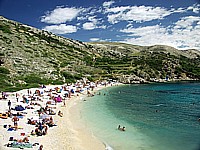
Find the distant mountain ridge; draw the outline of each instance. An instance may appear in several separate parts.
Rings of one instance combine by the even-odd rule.
[[[90,80],[114,79],[124,83],[140,83],[165,81],[166,80],[200,80],[200,51],[192,49],[188,50],[178,50],[172,47],[163,45],[147,46],[140,46],[122,43],[108,42],[95,42],[87,43],[58,36],[46,31],[41,30],[13,21],[12,21],[0,16],[0,77],[1,75],[0,84],[1,82],[0,89],[12,88],[13,89],[26,87],[38,86],[38,84],[62,84],[65,82],[73,82],[84,77]]]

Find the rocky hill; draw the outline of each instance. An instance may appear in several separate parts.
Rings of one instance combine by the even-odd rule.
[[[178,50],[172,47],[162,45],[148,46],[140,46],[121,43],[110,43],[106,42],[102,43],[87,43],[58,36],[46,31],[41,30],[13,21],[12,21],[0,16],[0,90],[16,90],[20,88],[38,86],[38,84],[59,84],[68,83],[86,77],[90,80],[115,79],[125,83],[132,83],[153,81],[155,82],[167,80],[200,80],[200,51],[194,50]]]

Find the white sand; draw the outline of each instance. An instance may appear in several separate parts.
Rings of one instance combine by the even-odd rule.
[[[4,125],[13,125],[12,118],[4,119],[0,119],[0,150],[12,149],[13,148],[6,147],[5,144],[10,143],[9,137],[14,137],[14,139],[22,139],[27,135],[31,144],[38,143],[40,144],[32,147],[34,148],[24,148],[27,149],[32,149],[37,150],[39,147],[39,145],[43,145],[45,150],[105,150],[105,145],[95,137],[80,124],[82,123],[78,120],[80,117],[80,110],[76,106],[76,104],[82,102],[82,98],[88,95],[84,94],[81,94],[78,96],[73,96],[68,100],[66,102],[66,106],[63,106],[63,103],[57,103],[57,105],[50,105],[52,106],[56,106],[56,109],[52,109],[57,113],[60,109],[63,114],[63,118],[57,115],[53,115],[54,122],[58,125],[48,129],[47,135],[41,136],[34,136],[30,135],[31,131],[35,129],[35,126],[27,124],[27,118],[30,118],[32,116],[38,116],[37,110],[41,107],[39,106],[34,106],[33,105],[34,109],[27,109],[23,112],[27,113],[23,118],[18,121],[18,125],[23,128],[16,131],[7,131],[7,128],[4,128]],[[8,111],[8,100],[11,100],[13,109],[16,104],[16,100],[15,93],[10,93],[6,100],[0,100],[0,113]],[[16,92],[20,94],[19,102],[22,99],[22,95],[27,95],[27,89]],[[46,105],[47,97],[42,97],[43,102],[37,102],[42,104],[43,108]],[[29,89],[33,92],[37,89]],[[21,133],[25,133],[25,136],[21,136]],[[12,110],[12,113],[16,113],[16,111]]]

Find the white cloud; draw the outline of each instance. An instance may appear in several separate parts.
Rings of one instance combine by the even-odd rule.
[[[86,20],[88,17],[89,16],[77,16],[77,20],[80,21]]]
[[[88,20],[94,23],[97,23],[98,21],[96,18],[96,16],[90,16],[89,15]]]
[[[83,29],[86,30],[92,30],[98,28],[100,28],[105,29],[106,27],[106,25],[101,25],[102,22],[101,19],[97,19],[96,16],[88,16],[87,20],[89,21],[83,24]]]
[[[130,7],[129,6],[125,7],[118,7],[107,9],[106,12],[109,13],[107,17],[108,17],[108,21],[113,24],[114,24],[120,21],[131,21],[140,22],[151,21],[157,19],[162,19],[165,17],[170,15],[170,14],[174,12],[172,10],[168,10],[164,8],[159,7],[143,6],[134,6]]]
[[[105,10],[105,13],[116,13],[123,12],[127,10],[130,10],[131,7],[129,6],[120,6],[116,7],[108,8]]]
[[[90,38],[90,41],[99,41],[101,39],[99,38]]]
[[[199,14],[200,8],[200,4],[195,4],[191,6],[185,7],[173,8],[173,5],[169,8],[141,5],[143,6],[124,6],[114,6],[115,0],[108,0],[99,7],[97,6],[84,8],[64,7],[58,7],[41,18],[41,22],[55,24],[57,25],[47,26],[44,29],[52,32],[56,34],[63,34],[76,32],[78,30],[77,27],[81,30],[85,30],[104,29],[110,29],[104,32],[110,32],[111,34],[107,33],[109,39],[106,40],[114,41],[120,39],[128,37],[122,41],[125,42],[141,45],[149,45],[162,44],[172,46],[178,48],[196,48],[200,50],[200,17],[196,14]],[[90,41],[96,41],[94,40],[102,41],[103,37],[97,38],[91,38]],[[74,25],[68,25],[64,24],[68,21],[73,21]],[[147,23],[152,25],[151,26],[147,26],[146,22]],[[164,26],[167,21],[167,27]],[[138,29],[135,27],[141,25]],[[181,16],[179,15],[186,17],[177,18]],[[116,31],[120,31],[120,35]],[[173,21],[177,20],[180,19],[174,23]],[[190,14],[192,16],[185,16]],[[169,15],[172,18],[168,18]],[[114,34],[117,37],[113,37]],[[115,24],[120,22],[120,24]],[[116,32],[116,33],[112,33],[111,32]]]
[[[157,44],[166,45],[172,46],[179,49],[190,49],[188,48],[200,49],[200,25],[199,23],[200,17],[189,16],[183,18],[175,23],[174,25],[167,28],[164,27],[159,25],[142,27],[138,28],[129,27],[129,28],[121,30],[121,32],[127,33],[129,37],[122,42],[124,42],[139,45],[144,45],[148,46]]]
[[[179,8],[176,10],[173,9],[173,12],[176,13],[182,13],[187,12],[187,10],[183,8]]]
[[[144,27],[134,28],[130,27],[132,28],[126,28],[128,29],[121,30],[121,32],[130,33],[135,36],[145,36],[147,34],[152,34],[150,35],[155,34],[166,33],[166,29],[164,28],[162,28],[158,25],[154,25],[156,26],[148,26]]]
[[[200,8],[200,4],[195,4],[192,6],[190,6],[186,9],[189,10],[190,10],[197,14],[199,14]]]
[[[86,30],[92,30],[96,28],[96,25],[92,22],[87,22],[83,24],[83,29]]]
[[[63,34],[72,33],[77,31],[77,27],[72,25],[61,24],[59,25],[55,25],[47,26],[43,29],[49,31],[55,34]]]
[[[77,17],[77,16],[81,10],[82,9],[72,8],[66,8],[68,7],[64,8],[59,7],[53,10],[54,11],[49,12],[44,16],[42,16],[41,21],[42,22],[54,24],[66,23],[64,22],[70,21]]]
[[[113,1],[108,1],[103,3],[103,7],[109,7],[114,3],[116,2]]]
[[[97,25],[96,23],[92,22],[87,22],[83,24],[83,29],[86,30],[90,30],[97,29],[98,28],[105,29],[108,27],[105,25]]]
[[[176,27],[175,25],[175,28],[186,28],[195,26],[195,23],[196,25],[199,21],[200,23],[200,17],[190,16],[186,16],[188,17],[184,17],[180,19],[180,20],[175,23]]]
[[[176,45],[172,45],[170,41],[170,36],[168,34],[166,29],[161,27],[157,25],[155,26],[145,27],[135,28],[137,29],[132,28],[124,30],[121,32],[131,33],[129,38],[125,39],[123,42],[129,43],[137,45],[149,46],[157,44],[160,44],[174,46]]]

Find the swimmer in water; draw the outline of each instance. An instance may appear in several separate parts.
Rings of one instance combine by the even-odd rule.
[[[120,125],[118,126],[118,130],[123,131],[125,131],[125,127],[123,125],[122,129]]]

